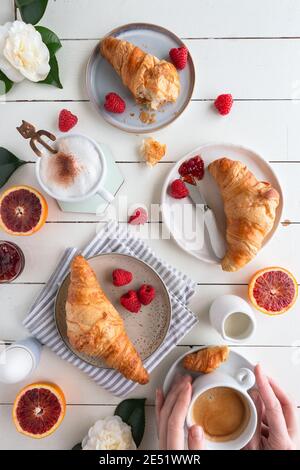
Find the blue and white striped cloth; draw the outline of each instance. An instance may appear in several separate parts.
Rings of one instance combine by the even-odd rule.
[[[172,304],[172,320],[168,334],[164,342],[143,364],[150,373],[176,345],[192,328],[198,321],[196,317],[186,306],[195,289],[195,284],[185,275],[160,260],[142,240],[112,221],[108,223],[102,231],[98,233],[82,252],[82,255],[88,258],[101,253],[114,252],[130,254],[144,261],[153,267],[156,272],[162,277],[169,291]],[[120,397],[124,397],[135,388],[137,384],[125,378],[118,372],[112,369],[100,368],[90,365],[77,357],[70,351],[62,340],[57,330],[54,318],[54,307],[56,295],[59,287],[70,269],[70,262],[78,251],[75,247],[66,250],[54,272],[33,305],[24,321],[24,325],[28,328],[32,335],[63,359],[68,361],[90,376],[95,382],[115,395]]]

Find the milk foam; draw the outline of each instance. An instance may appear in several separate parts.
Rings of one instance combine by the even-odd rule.
[[[100,179],[103,170],[98,151],[91,141],[84,137],[71,135],[60,139],[56,142],[56,150],[65,154],[73,156],[77,170],[71,184],[63,184],[56,176],[57,172],[55,166],[55,161],[50,153],[42,156],[40,163],[40,176],[43,183],[57,198],[68,198],[84,196],[94,188]]]

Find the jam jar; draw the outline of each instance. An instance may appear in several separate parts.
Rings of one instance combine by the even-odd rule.
[[[24,268],[25,262],[24,255],[22,251],[15,243],[8,241],[0,240],[0,283],[5,283],[10,282],[16,279],[22,272]]]

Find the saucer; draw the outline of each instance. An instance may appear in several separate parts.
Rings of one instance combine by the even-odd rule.
[[[58,205],[63,212],[84,213],[96,214],[98,215],[104,213],[110,204],[102,198],[98,193],[88,199],[80,202],[64,202],[57,200]],[[107,173],[104,180],[104,188],[115,196],[118,192],[124,182],[124,178],[118,166],[115,162],[115,160],[110,149],[106,144],[98,143],[103,153],[107,167]]]
[[[165,396],[167,394],[172,384],[176,374],[185,375],[191,375],[193,379],[197,378],[198,376],[204,374],[185,370],[181,364],[184,357],[189,354],[205,348],[210,347],[209,346],[196,347],[186,352],[179,357],[171,367],[165,378],[163,385],[163,391]],[[218,369],[220,371],[233,377],[235,377],[238,371],[242,368],[247,368],[254,372],[254,364],[253,364],[240,354],[234,351],[230,350],[229,356],[226,362],[222,363]]]

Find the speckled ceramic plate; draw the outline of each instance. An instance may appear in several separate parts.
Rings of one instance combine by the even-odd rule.
[[[113,253],[108,253],[96,256],[89,259],[89,263],[94,270],[103,289],[110,300],[123,318],[126,330],[130,338],[143,360],[147,359],[150,356],[158,349],[163,342],[167,334],[170,325],[172,308],[167,288],[160,277],[149,265],[138,259],[128,255]],[[88,363],[98,367],[106,367],[104,363],[98,358],[94,358],[81,353],[73,349],[68,340],[67,334],[65,305],[67,297],[67,293],[70,280],[70,275],[68,275],[61,285],[57,295],[55,307],[55,316],[57,328],[63,340],[70,350],[78,357]],[[143,306],[138,314],[131,313],[122,307],[119,301],[120,296],[131,289],[135,290],[139,288],[142,283],[150,284],[156,289],[156,296],[152,303],[147,306]],[[129,271],[133,273],[133,280],[129,285],[121,287],[115,287],[112,282],[112,271],[117,268],[121,268]]]
[[[120,78],[113,68],[99,53],[99,43],[92,53],[88,63],[86,75],[86,83],[88,94],[92,103],[105,120],[116,127],[127,132],[138,133],[146,133],[155,131],[164,127],[172,122],[184,111],[190,100],[193,92],[195,79],[195,71],[193,62],[190,55],[185,69],[179,72],[181,85],[181,89],[179,97],[175,103],[165,105],[160,110],[155,112],[155,122],[144,124],[140,119],[140,115],[142,107],[136,103],[131,93],[122,83]],[[169,60],[169,50],[174,47],[180,47],[184,45],[180,39],[174,34],[166,29],[155,25],[140,23],[135,23],[122,26],[110,32],[107,36],[113,36],[131,42],[146,51],[156,56],[161,59]],[[126,102],[126,111],[122,114],[115,114],[106,112],[103,106],[106,94],[110,92],[117,92]]]

